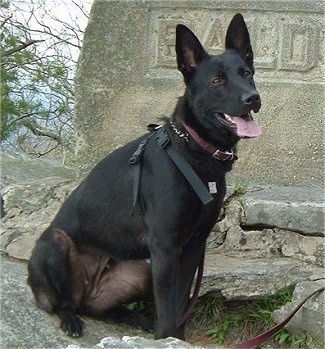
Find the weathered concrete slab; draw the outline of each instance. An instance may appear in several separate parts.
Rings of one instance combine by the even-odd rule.
[[[325,293],[324,291],[311,298],[287,325],[289,329],[293,330],[295,334],[301,335],[307,331],[310,334],[318,341],[320,347],[325,348]],[[325,276],[323,275],[323,280],[308,281],[299,283],[295,288],[292,301],[273,313],[273,317],[277,323],[278,323],[287,317],[294,308],[306,297],[318,289],[325,286]]]
[[[0,241],[0,251],[19,259],[29,259],[31,252],[36,240],[47,227],[72,189],[76,186],[76,183],[61,177],[49,177],[38,180],[31,180],[21,183],[15,183],[4,188],[2,192],[4,203],[4,211],[5,215],[2,219]]]
[[[6,185],[14,183],[38,180],[49,177],[60,177],[66,179],[72,179],[76,177],[76,172],[75,170],[52,160],[35,158],[22,153],[13,153],[0,150],[1,166],[1,176],[0,189],[3,189]]]
[[[216,253],[210,251],[206,256],[206,260],[204,274],[200,294],[212,292],[227,299],[252,299],[275,294],[281,289],[287,287],[323,274],[324,270],[323,268],[313,266],[291,259],[277,257],[269,258],[238,258]]]
[[[229,256],[244,258],[275,258],[280,257],[291,258],[314,265],[324,267],[325,259],[324,236],[318,233],[319,236],[312,236],[297,229],[297,231],[278,228],[273,226],[272,228],[266,223],[261,224],[262,220],[257,222],[253,225],[247,226],[243,225],[246,209],[255,212],[253,208],[249,205],[244,208],[241,202],[245,200],[246,195],[250,195],[250,192],[240,197],[235,197],[226,204],[224,217],[215,226],[208,240],[208,248]],[[262,201],[260,209],[268,211],[268,201]],[[275,223],[278,224],[277,217],[274,217]],[[282,204],[286,205],[288,201],[283,201]],[[296,188],[290,188],[294,192]],[[286,217],[282,217],[286,223]],[[291,210],[295,211],[294,206]],[[317,201],[315,205],[317,208]]]
[[[174,48],[176,23],[182,23],[188,26],[195,32],[209,52],[218,53],[223,50],[225,31],[232,16],[237,12],[241,12],[247,20],[251,35],[256,63],[256,78],[263,102],[262,110],[255,117],[261,125],[264,133],[259,139],[252,141],[242,140],[239,149],[239,160],[228,179],[236,184],[254,183],[266,185],[323,186],[324,151],[323,132],[324,88],[321,80],[324,75],[324,52],[322,48],[323,32],[323,2],[319,0],[292,1],[288,0],[246,0],[230,1],[226,0],[184,1],[128,1],[127,7],[123,1],[95,0],[86,31],[76,79],[76,123],[80,136],[79,158],[86,168],[113,149],[144,132],[147,123],[156,121],[161,115],[170,115],[177,99],[183,92],[182,74],[177,73]]]
[[[323,191],[315,188],[297,187],[274,187],[247,193],[240,199],[244,209],[242,219],[242,224],[247,227],[252,226],[274,227],[302,232],[305,234],[312,234],[325,235],[324,228],[325,206],[324,195]]]

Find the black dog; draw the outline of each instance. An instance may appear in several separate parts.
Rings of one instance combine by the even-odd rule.
[[[28,265],[29,276],[28,280],[40,308],[59,314],[62,329],[72,336],[82,336],[82,322],[76,314],[101,316],[122,314],[117,311],[119,306],[132,300],[146,297],[152,286],[157,319],[155,337],[160,338],[172,336],[184,339],[184,324],[178,325],[187,307],[192,282],[197,268],[204,253],[206,240],[218,217],[226,191],[225,176],[237,158],[235,147],[240,138],[257,137],[262,133],[249,112],[259,112],[261,102],[253,81],[253,55],[248,31],[242,16],[238,13],[231,21],[226,36],[226,51],[217,57],[207,54],[194,34],[183,25],[178,25],[176,31],[176,48],[178,68],[183,75],[186,86],[185,95],[180,98],[172,115],[161,128],[132,142],[113,152],[99,163],[65,202],[51,224],[37,242]],[[193,177],[193,169],[200,179],[193,182],[187,178],[184,163],[190,166],[189,174]],[[205,189],[203,196],[207,193],[213,198],[202,204],[202,186],[210,189],[210,193]],[[171,152],[180,158],[181,165],[176,165]],[[137,165],[129,165],[129,158]]]

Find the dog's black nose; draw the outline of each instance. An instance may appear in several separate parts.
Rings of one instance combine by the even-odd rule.
[[[261,106],[261,99],[258,93],[256,91],[252,93],[247,93],[242,96],[242,102],[246,105],[252,107],[250,108],[254,110],[254,112],[258,112]]]

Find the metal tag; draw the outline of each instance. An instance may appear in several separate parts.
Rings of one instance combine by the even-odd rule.
[[[216,182],[208,182],[208,185],[209,191],[211,194],[215,194],[217,193],[217,189]]]

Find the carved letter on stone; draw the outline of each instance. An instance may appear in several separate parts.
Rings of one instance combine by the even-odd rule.
[[[315,50],[318,46],[318,33],[315,27],[312,23],[307,22],[302,19],[298,19],[296,22],[283,24],[282,29],[282,44],[280,48],[280,56],[279,69],[284,70],[303,71],[307,71],[315,67],[317,63],[316,61],[317,55]]]

